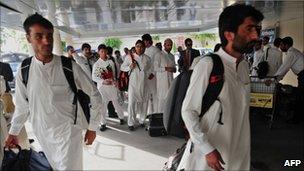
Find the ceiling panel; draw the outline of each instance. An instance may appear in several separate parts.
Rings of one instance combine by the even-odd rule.
[[[196,31],[201,31],[205,29],[216,27],[217,23],[218,17],[223,8],[235,2],[234,0],[1,0],[1,2],[17,10],[21,10],[22,15],[1,6],[1,26],[7,26],[13,28],[20,29],[22,25],[22,18],[26,15],[35,11],[45,16],[51,16],[55,14],[55,21],[53,24],[60,30],[80,38],[100,36],[131,35],[147,32],[172,33],[185,31],[189,32]],[[282,1],[275,1],[271,0],[263,1],[252,1],[248,0],[243,2],[254,5],[264,13],[268,18],[272,19],[278,16],[281,11]],[[293,1],[286,4],[290,3],[290,13],[293,15],[303,14],[303,1]]]

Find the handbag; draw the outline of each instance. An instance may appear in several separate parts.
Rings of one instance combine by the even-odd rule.
[[[8,148],[4,148],[4,155],[1,168],[1,171],[31,171],[30,166],[30,161],[31,151],[29,150],[22,150],[20,146],[18,144],[17,147],[18,151],[16,154],[12,149]]]
[[[48,161],[43,152],[37,152],[31,149],[29,150],[25,149],[21,149],[21,148],[18,144],[17,147],[18,151],[17,153],[13,150],[9,148],[4,148],[4,157],[2,162],[1,171],[52,171],[52,169]]]

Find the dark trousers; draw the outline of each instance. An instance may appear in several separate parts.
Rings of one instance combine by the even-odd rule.
[[[298,83],[296,99],[296,109],[294,119],[296,121],[303,121],[304,115],[303,117],[304,105],[304,70],[302,71],[298,74]]]

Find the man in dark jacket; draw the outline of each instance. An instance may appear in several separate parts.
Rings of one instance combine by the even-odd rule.
[[[9,81],[13,81],[14,78],[12,70],[9,64],[7,63],[0,62],[0,76],[1,74],[4,78],[6,83],[6,92],[9,92],[11,90],[9,85],[8,83]]]
[[[194,49],[192,49],[193,42],[192,41],[190,38],[187,38],[185,41],[186,50],[181,51],[179,61],[178,59],[179,69],[180,72],[187,71],[188,71],[194,59],[195,58],[199,56],[200,56],[200,52],[198,50]]]

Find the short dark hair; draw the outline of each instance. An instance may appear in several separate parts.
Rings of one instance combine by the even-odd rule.
[[[87,48],[91,49],[91,46],[87,43],[83,43],[81,49],[81,50],[85,50],[83,49]]]
[[[142,41],[147,41],[151,43],[149,44],[153,44],[153,42],[152,38],[150,34],[144,34],[142,37]]]
[[[143,42],[144,40],[151,41],[152,41],[152,38],[150,34],[144,34],[142,37]]]
[[[251,17],[257,22],[261,22],[264,18],[263,14],[252,6],[243,4],[235,4],[225,8],[221,14],[220,14],[218,26],[219,30],[219,34],[221,41],[222,46],[225,47],[229,41],[225,38],[224,33],[225,31],[234,32],[232,33],[237,33],[238,27],[244,22],[245,18],[250,17]]]
[[[115,50],[114,52],[115,54],[119,53],[120,55],[120,51],[119,50]]]
[[[102,49],[107,50],[108,50],[106,45],[102,44],[101,43],[98,47],[98,51]]]
[[[216,52],[221,48],[221,44],[219,43],[217,43],[214,48],[214,52]]]
[[[186,45],[186,42],[190,42],[189,41],[193,42],[191,38],[186,38],[184,42]]]
[[[71,49],[74,49],[73,46],[69,45],[66,47],[67,52],[68,51]]]
[[[275,45],[273,46],[279,47],[281,42],[282,42],[282,39],[281,38],[277,38],[275,39],[273,44]]]
[[[52,23],[41,15],[37,13],[34,14],[27,17],[23,24],[23,27],[26,33],[26,34],[30,34],[30,27],[36,24],[38,24],[42,26],[47,29],[51,29],[53,30],[54,28]]]
[[[107,46],[108,55],[112,55],[113,53],[113,48],[109,46]]]
[[[292,38],[288,36],[289,37],[285,37],[282,39],[282,43],[285,45],[287,45],[291,47],[293,46],[293,39]]]
[[[142,44],[145,48],[145,45],[143,41],[139,39],[139,40],[136,41],[135,45],[140,44]]]

